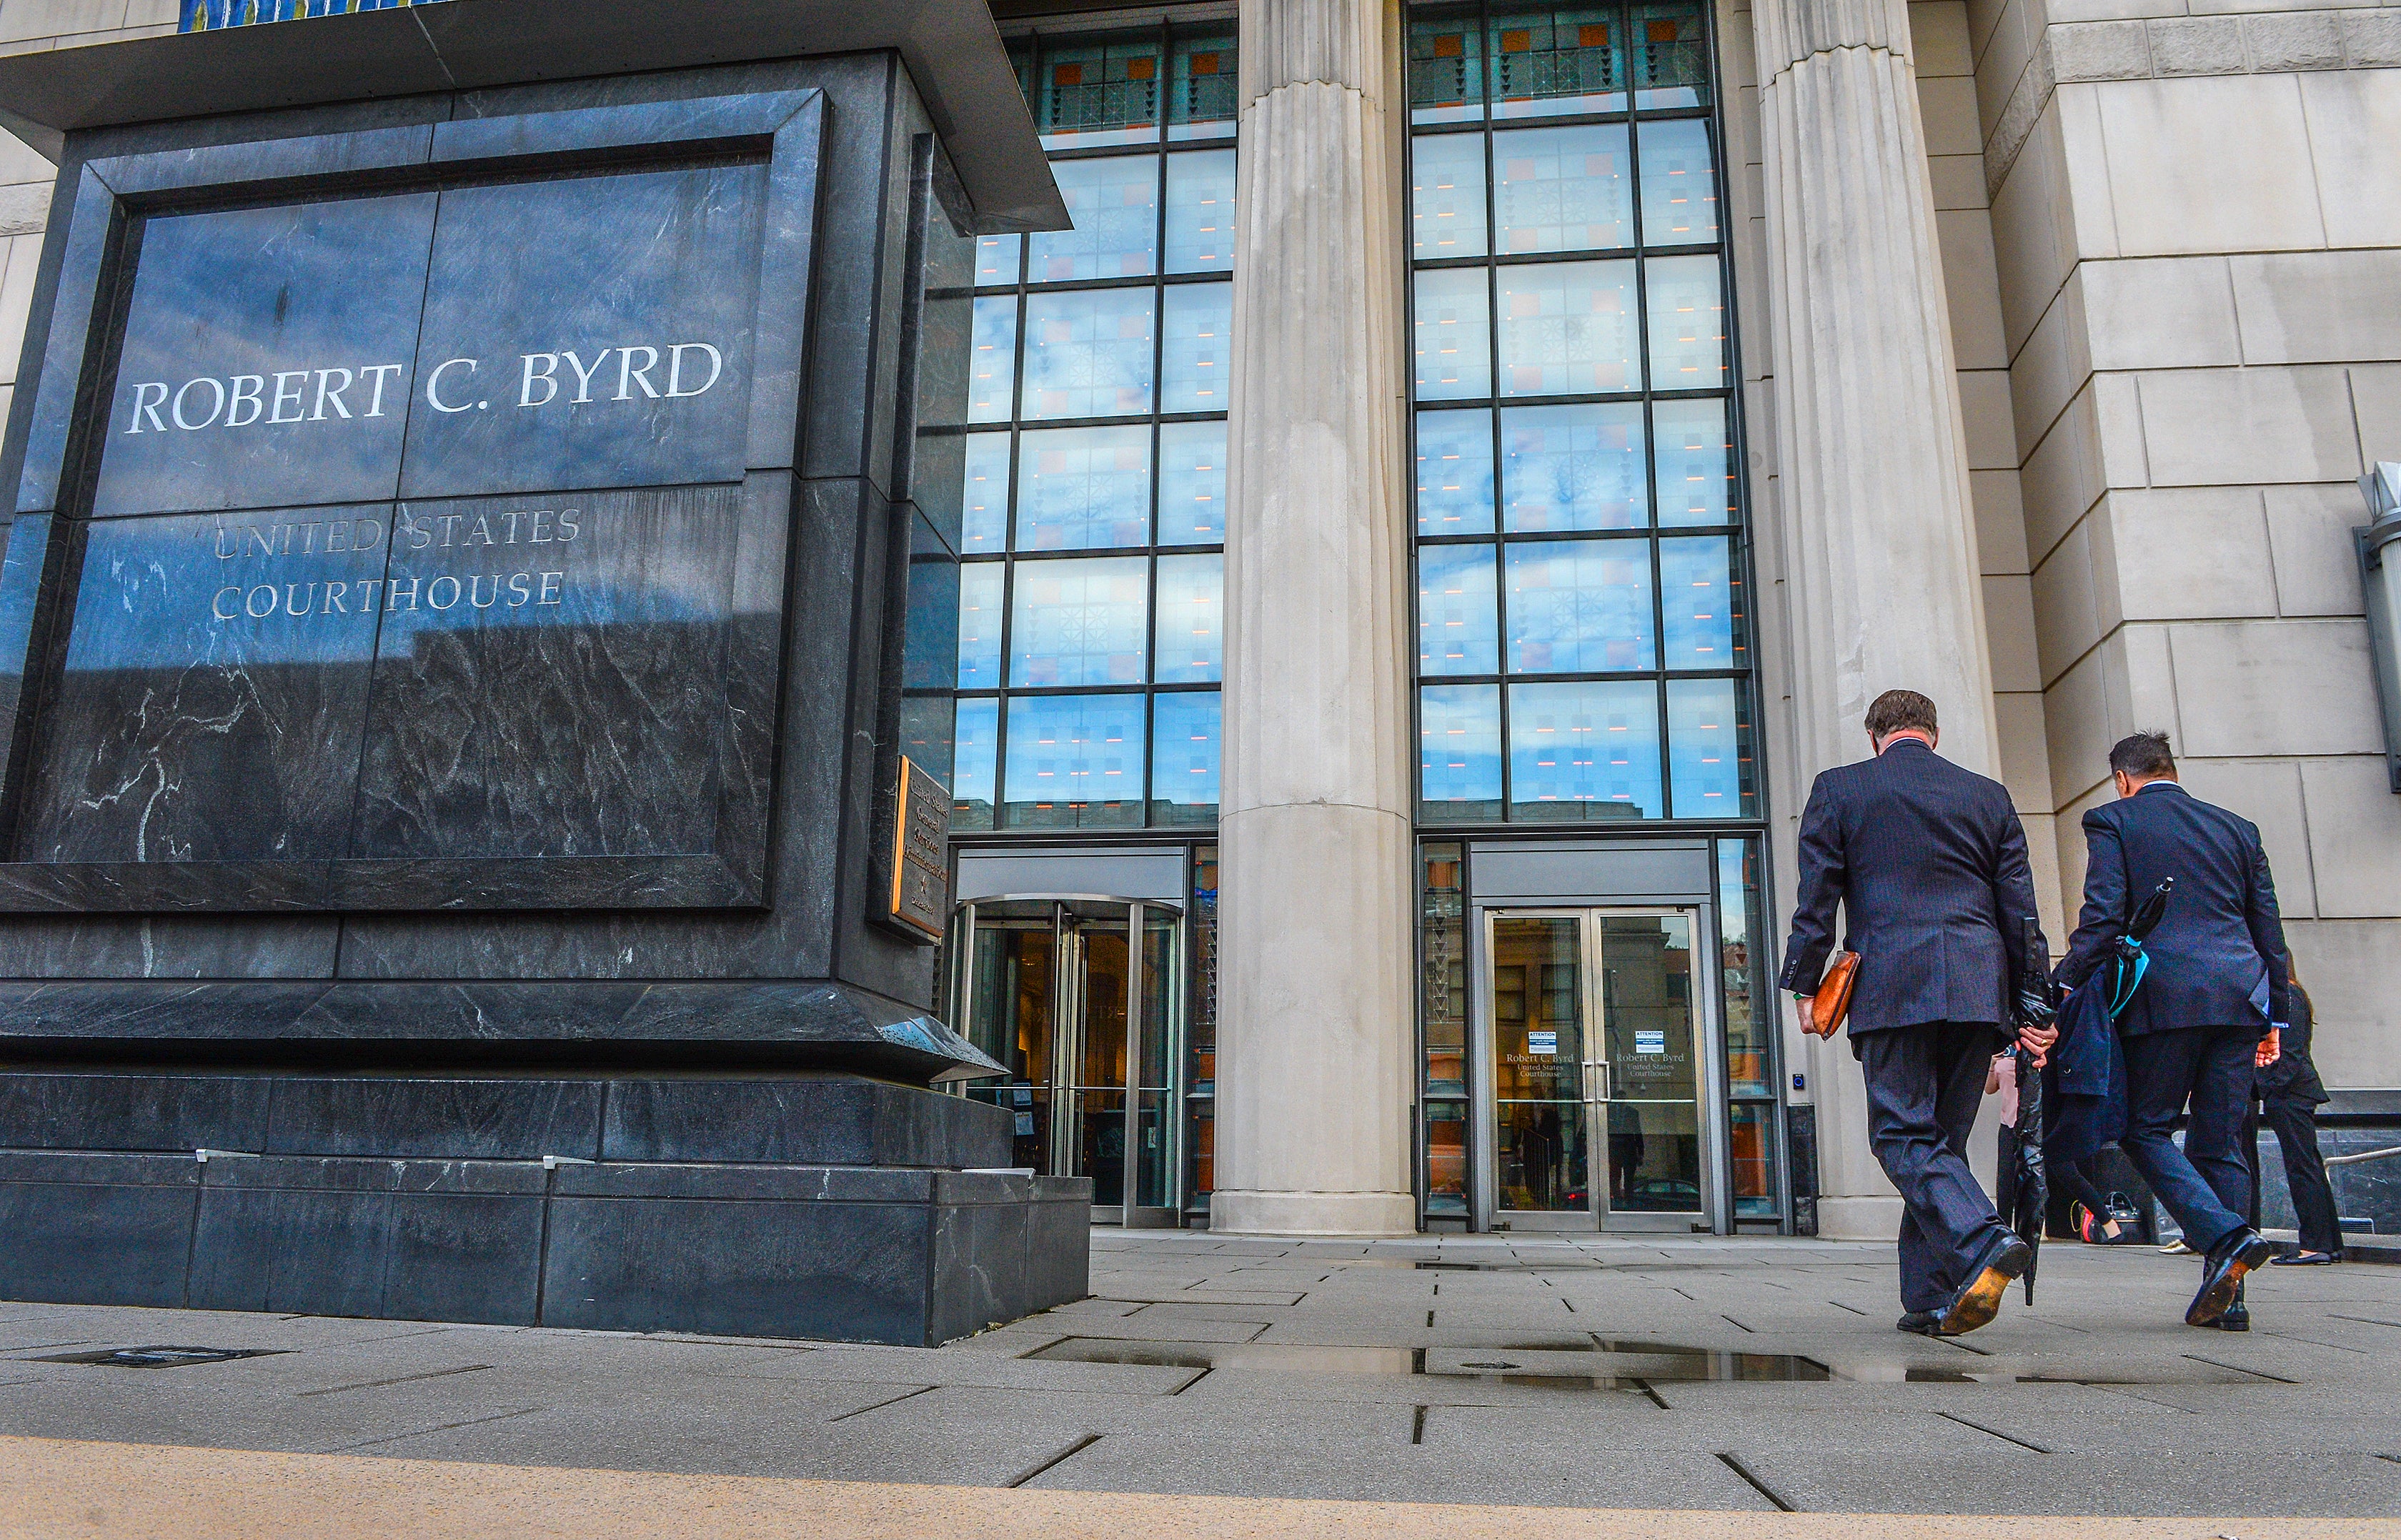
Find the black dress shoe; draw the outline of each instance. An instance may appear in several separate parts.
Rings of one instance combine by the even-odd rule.
[[[2231,1332],[2247,1332],[2250,1328],[2250,1317],[2246,1305],[2239,1299],[2210,1324],[2217,1329]]]
[[[1941,1335],[1941,1317],[1937,1313],[1929,1311],[1912,1311],[1904,1313],[1896,1323],[1896,1330],[1931,1337]]]
[[[2202,1284],[2188,1311],[2185,1321],[2191,1327],[2210,1326],[2225,1314],[2237,1299],[2245,1274],[2267,1264],[2274,1254],[2273,1246],[2255,1231],[2243,1226],[2213,1246],[2206,1257]]]
[[[2010,1283],[2023,1274],[2032,1259],[2031,1248],[2024,1239],[2010,1233],[1988,1254],[1986,1260],[1975,1277],[1962,1289],[1940,1318],[1939,1335],[1959,1335],[1981,1328],[1995,1318]]]

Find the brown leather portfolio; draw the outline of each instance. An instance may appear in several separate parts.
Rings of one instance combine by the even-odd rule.
[[[1813,998],[1809,1029],[1819,1038],[1831,1038],[1842,1025],[1848,1012],[1854,984],[1860,962],[1859,954],[1844,950],[1834,955]]]

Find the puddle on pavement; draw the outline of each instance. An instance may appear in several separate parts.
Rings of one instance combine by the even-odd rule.
[[[229,1362],[246,1358],[272,1355],[286,1350],[239,1350],[199,1347],[160,1345],[44,1355],[28,1361],[135,1368],[160,1368]]]

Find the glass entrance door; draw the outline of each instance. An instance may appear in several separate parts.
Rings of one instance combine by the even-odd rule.
[[[963,905],[954,933],[963,968],[953,996],[958,1029],[1008,1069],[1007,1078],[969,1083],[967,1095],[1002,1107],[1015,1118],[1014,1163],[1045,1174],[1091,1176],[1096,1221],[1158,1225],[1175,1224],[1180,1203],[1173,1177],[1181,1169],[1173,1069],[1183,1062],[1182,916],[1167,905],[1084,899],[1008,899]]]
[[[1705,993],[1694,987],[1697,912],[1686,909],[1596,909],[1489,911],[1486,927],[1486,1084],[1490,1087],[1489,1215],[1496,1229],[1688,1230],[1712,1222],[1702,1111]]]

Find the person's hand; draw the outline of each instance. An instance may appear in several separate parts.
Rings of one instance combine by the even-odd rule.
[[[2271,1025],[2271,1031],[2260,1039],[2255,1053],[2255,1067],[2265,1068],[2274,1064],[2281,1058],[2281,1027]]]
[[[2018,1035],[2018,1043],[2032,1054],[2034,1066],[2038,1068],[2046,1066],[2051,1049],[2058,1042],[2059,1029],[2054,1025],[2041,1027],[2021,1026]]]

